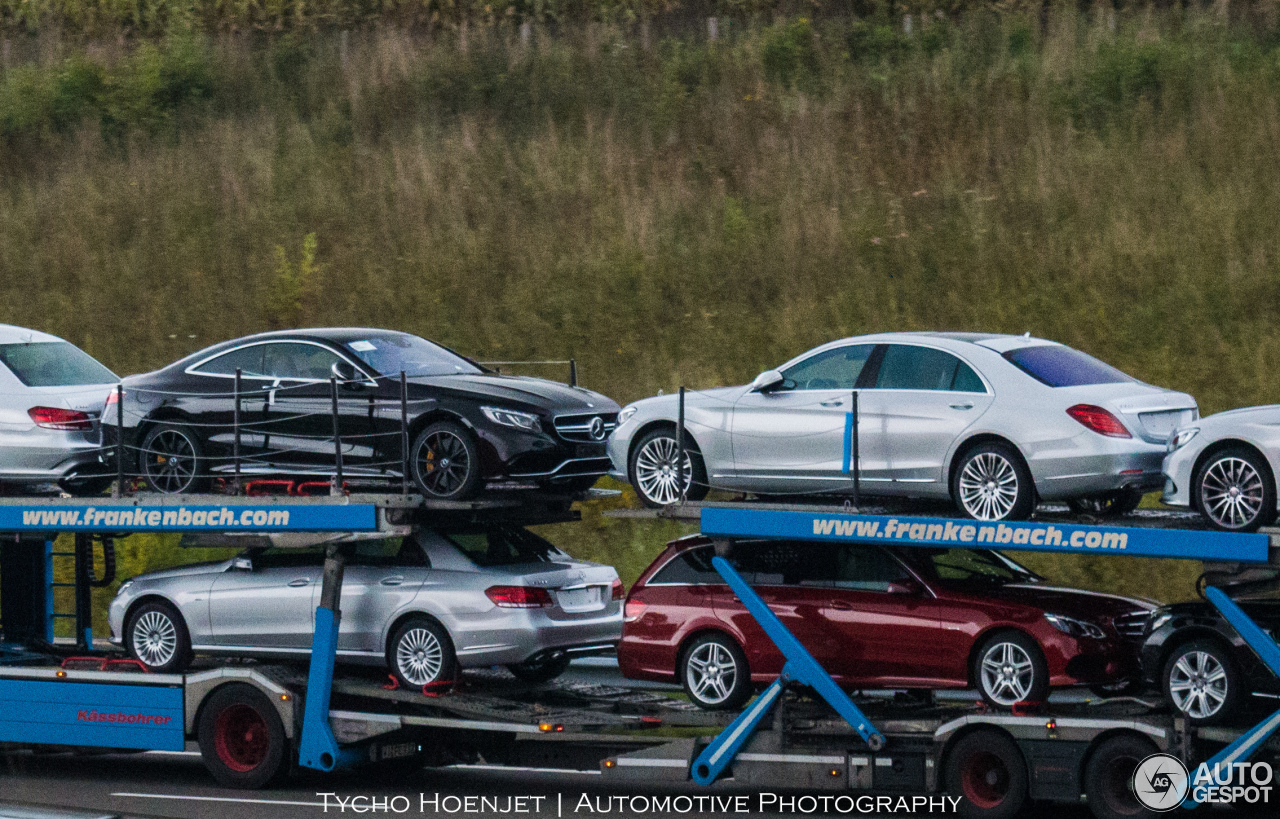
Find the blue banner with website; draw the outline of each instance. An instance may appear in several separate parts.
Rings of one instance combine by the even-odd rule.
[[[185,505],[173,502],[158,504],[113,504],[106,498],[106,503],[0,505],[0,532],[188,532],[205,531],[278,532],[371,531],[377,528],[376,508],[371,504],[275,503],[245,503]]]
[[[1096,555],[1108,554],[1230,562],[1263,563],[1268,561],[1269,538],[1267,534],[1045,523],[1035,521],[1013,522],[988,522],[972,520],[842,514],[837,513],[715,508],[704,508],[701,513],[701,529],[704,535],[723,537],[892,543],[910,546],[959,548],[974,547]]]

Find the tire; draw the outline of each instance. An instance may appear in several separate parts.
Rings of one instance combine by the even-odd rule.
[[[1113,493],[1106,495],[1072,499],[1067,502],[1070,509],[1074,514],[1091,516],[1099,518],[1110,518],[1122,516],[1130,513],[1137,509],[1144,495],[1137,489],[1125,488]]]
[[[165,494],[178,494],[205,491],[210,483],[203,447],[195,434],[189,427],[166,424],[161,424],[150,429],[144,438],[139,456],[140,471],[150,491]]]
[[[419,690],[428,685],[444,686],[455,681],[457,674],[457,662],[452,643],[445,629],[433,620],[423,617],[413,617],[401,625],[395,632],[389,642],[387,653],[387,665],[402,687],[412,690]]]
[[[231,683],[214,691],[203,706],[197,728],[198,743],[206,766],[217,782],[226,787],[249,789],[260,788],[272,782],[287,769],[286,738],[282,721],[272,702],[258,689],[244,683]]]
[[[130,655],[137,659],[153,673],[181,673],[190,665],[192,658],[191,640],[183,616],[168,602],[156,601],[146,603],[134,609],[127,618],[124,631],[126,647]]]
[[[680,502],[680,489],[675,475],[678,450],[676,429],[661,427],[644,434],[633,446],[629,464],[628,477],[642,504],[651,508],[658,508]],[[684,468],[685,499],[695,501],[705,498],[709,490],[707,475],[702,456],[693,444],[691,436],[686,433],[686,464]]]
[[[59,483],[59,488],[73,497],[94,497],[100,495],[107,489],[115,483],[115,476],[93,475],[75,476],[62,479]]]
[[[1030,516],[1035,507],[1035,489],[1032,477],[1021,455],[1011,446],[1002,442],[989,442],[979,444],[964,452],[957,461],[951,480],[951,497],[963,516],[979,520],[1024,520]]]
[[[1241,696],[1242,678],[1229,649],[1220,642],[1209,639],[1199,639],[1180,645],[1172,651],[1165,663],[1161,679],[1163,694],[1174,711],[1183,715],[1194,725],[1214,725],[1229,719],[1237,708]]]
[[[530,684],[543,684],[555,679],[568,670],[572,659],[567,655],[560,655],[540,662],[513,664],[507,666],[508,670],[521,681]]]
[[[1143,690],[1143,685],[1141,679],[1137,677],[1133,677],[1109,684],[1095,684],[1089,686],[1090,692],[1102,699],[1117,697],[1138,696]]]
[[[694,640],[681,654],[679,674],[684,689],[694,704],[705,710],[737,710],[749,699],[752,689],[749,669],[745,655],[734,640],[723,634],[706,634]]]
[[[460,424],[450,421],[432,423],[418,435],[411,448],[411,473],[418,488],[427,498],[457,500],[467,499],[476,495],[482,484],[479,451],[472,433]]]
[[[1018,702],[1044,702],[1047,698],[1049,673],[1043,653],[1034,639],[1020,632],[1004,631],[987,638],[976,653],[972,671],[974,680],[984,700],[992,707],[1008,709]]]
[[[1192,481],[1193,505],[1213,528],[1223,531],[1250,532],[1275,521],[1277,513],[1276,487],[1274,479],[1264,459],[1252,450],[1238,446],[1228,448],[1213,454],[1197,469]]]
[[[1158,752],[1158,748],[1146,738],[1130,733],[1113,735],[1104,740],[1093,750],[1085,767],[1083,783],[1088,805],[1096,819],[1143,819],[1157,815],[1139,802],[1132,789],[1133,774],[1142,760]]]
[[[956,812],[963,817],[982,817],[986,819],[1006,819],[1017,814],[1026,802],[1028,794],[1028,777],[1025,760],[1014,741],[1004,732],[991,729],[979,729],[962,737],[948,753],[944,768],[944,781],[948,794],[962,798]]]

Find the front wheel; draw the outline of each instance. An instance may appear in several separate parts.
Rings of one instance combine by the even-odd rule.
[[[198,742],[205,765],[218,783],[226,787],[254,789],[267,785],[286,769],[286,739],[282,720],[271,701],[258,689],[244,683],[232,683],[216,690],[202,707],[197,729]]]
[[[1194,505],[1214,528],[1225,531],[1251,532],[1275,520],[1277,513],[1276,488],[1265,461],[1253,451],[1239,447],[1232,447],[1214,454],[1198,469],[1193,481]]]
[[[416,484],[425,496],[436,499],[461,500],[475,496],[481,484],[481,471],[479,453],[474,437],[464,426],[451,421],[432,423],[418,435],[411,449],[411,472]]]
[[[1020,702],[1043,702],[1048,696],[1048,669],[1042,651],[1033,639],[1019,632],[1004,632],[993,636],[986,640],[975,655],[973,675],[983,699],[991,706],[1007,709]]]
[[[684,689],[694,704],[706,710],[733,710],[742,706],[750,696],[751,686],[750,674],[745,655],[733,640],[722,634],[708,634],[696,639],[682,655],[680,676]]]
[[[630,481],[642,503],[652,509],[680,502],[682,488],[685,499],[696,501],[704,499],[709,491],[707,475],[702,456],[692,444],[690,437],[686,433],[683,469],[678,468],[679,448],[676,430],[672,428],[660,428],[647,433],[636,442],[630,462]]]
[[[1241,678],[1235,663],[1227,649],[1220,643],[1210,640],[1195,640],[1175,649],[1166,662],[1162,679],[1165,697],[1177,712],[1187,717],[1192,724],[1199,725],[1217,724],[1230,717],[1240,697]]]
[[[1031,515],[1035,502],[1035,489],[1032,477],[1021,455],[1010,445],[998,441],[976,445],[962,455],[954,471],[951,488],[952,497],[962,513],[971,518],[984,521],[1023,520]]]

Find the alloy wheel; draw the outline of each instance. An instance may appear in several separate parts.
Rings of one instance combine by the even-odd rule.
[[[640,489],[649,499],[660,505],[672,504],[680,500],[682,489],[687,490],[692,481],[693,471],[691,459],[686,450],[682,470],[678,469],[679,448],[675,438],[657,437],[645,444],[636,457],[635,476]],[[677,471],[683,472],[683,487],[677,480]]]
[[[1226,670],[1218,659],[1211,654],[1201,651],[1191,651],[1178,658],[1169,671],[1169,694],[1176,708],[1194,719],[1206,719],[1216,715],[1228,698],[1228,680]]]
[[[691,691],[707,704],[716,705],[727,700],[734,688],[738,671],[737,665],[730,651],[718,642],[708,642],[694,649],[686,662],[688,680]]]
[[[153,610],[144,613],[136,622],[133,629],[133,645],[139,659],[148,667],[161,667],[172,661],[176,654],[178,642],[177,628],[170,618],[161,612]]]
[[[1219,526],[1230,529],[1239,529],[1253,522],[1263,509],[1265,493],[1263,479],[1253,465],[1243,459],[1234,457],[1224,457],[1210,464],[1201,478],[1201,504],[1206,514]]]
[[[169,429],[160,432],[152,438],[148,444],[143,461],[148,482],[158,491],[164,493],[180,493],[189,488],[196,478],[196,453],[194,445],[186,435],[177,430]]]
[[[431,494],[441,497],[447,497],[459,491],[467,481],[472,465],[466,445],[456,434],[448,430],[442,429],[432,433],[425,438],[418,452],[418,467],[424,486]]]
[[[958,482],[961,502],[968,513],[978,520],[999,520],[1008,516],[1013,509],[1018,497],[1018,477],[1013,465],[1003,456],[995,452],[981,452],[964,465]]]
[[[439,676],[444,664],[444,650],[438,638],[429,629],[418,627],[406,631],[396,647],[396,662],[401,675],[409,682],[416,686],[422,686],[435,681]]]
[[[1000,642],[992,646],[984,655],[981,662],[981,684],[991,699],[1001,705],[1009,706],[1027,699],[1034,682],[1034,666],[1031,658],[1022,647],[1012,642]]]

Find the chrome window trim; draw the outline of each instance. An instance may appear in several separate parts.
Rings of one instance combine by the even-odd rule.
[[[296,339],[272,339],[251,342],[212,354],[191,365],[184,369],[185,374],[204,377],[230,379],[234,380],[234,374],[200,372],[198,368],[220,357],[253,347],[271,344],[303,344],[318,347],[333,354],[350,364],[356,371],[367,379],[364,383],[369,386],[377,386],[376,378],[370,376],[362,366],[353,361],[340,351],[327,344],[310,340]],[[269,375],[242,375],[240,380],[267,381],[277,382],[284,381],[309,384],[314,383],[324,383],[329,379],[286,378]]]

